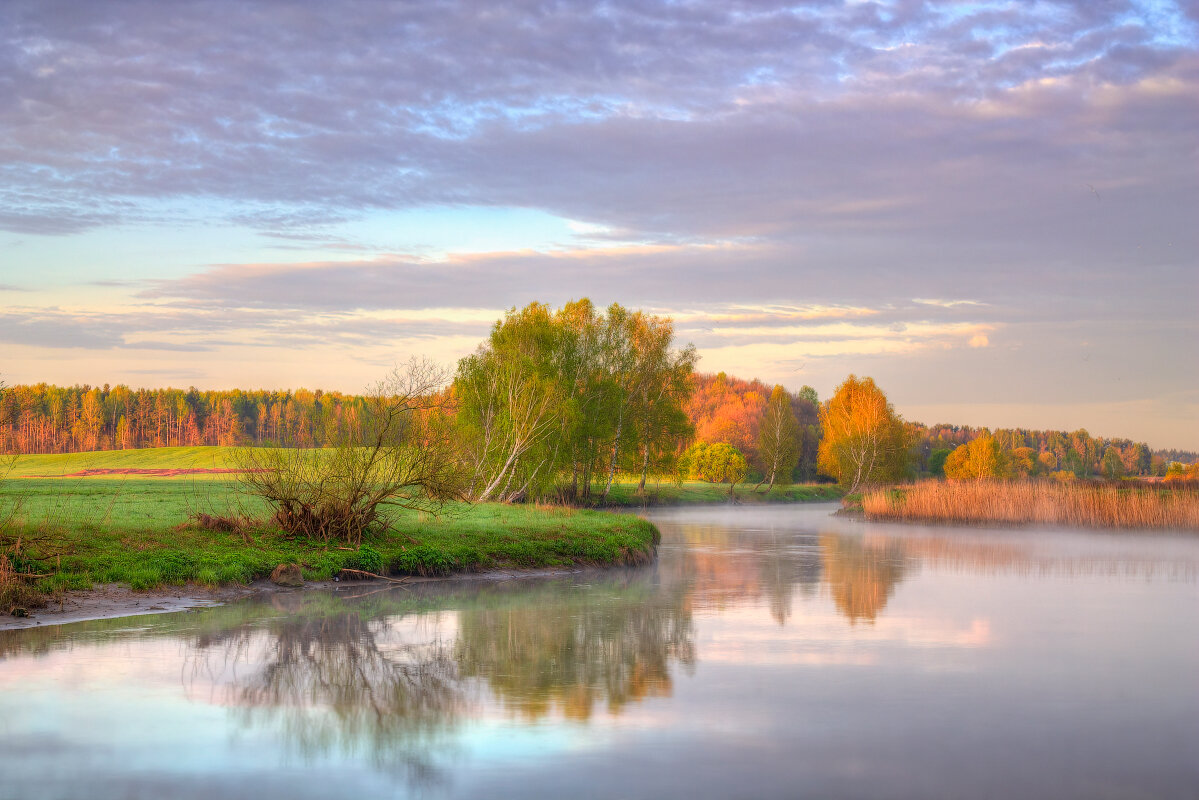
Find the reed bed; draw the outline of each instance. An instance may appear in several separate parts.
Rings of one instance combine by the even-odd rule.
[[[1029,481],[969,481],[951,482],[930,481],[895,489],[875,490],[864,495],[862,505],[866,518],[941,522],[1026,524],[1035,523],[1095,527],[1199,530],[1199,491],[1188,488],[1133,487]]]

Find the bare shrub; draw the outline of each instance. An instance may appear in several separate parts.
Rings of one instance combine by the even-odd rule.
[[[373,526],[387,524],[383,513],[388,507],[439,512],[446,502],[464,497],[462,462],[447,420],[448,397],[442,390],[448,375],[431,362],[414,359],[392,372],[367,394],[361,416],[333,447],[314,449],[248,448],[239,453],[240,482],[244,492],[262,499],[274,511],[274,521],[288,533],[310,539],[360,544],[364,533]]]

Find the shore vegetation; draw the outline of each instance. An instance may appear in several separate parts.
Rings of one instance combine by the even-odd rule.
[[[56,592],[88,588],[95,584],[124,583],[137,590],[190,583],[208,586],[243,584],[268,576],[278,564],[300,564],[305,580],[327,580],[347,570],[383,575],[440,575],[505,568],[553,568],[644,563],[652,559],[659,532],[651,523],[633,515],[552,506],[446,503],[440,513],[389,507],[381,524],[366,529],[357,545],[291,534],[270,519],[270,506],[263,500],[241,496],[236,481],[171,478],[84,478],[80,479],[9,479],[0,489],[0,505],[21,497],[22,507],[3,532],[5,552],[20,554],[7,568],[11,593],[0,596],[0,613],[33,606]]]
[[[862,509],[868,519],[990,524],[1046,524],[1090,527],[1199,530],[1199,490],[1192,488],[1174,488],[1161,484],[1100,484],[1046,480],[971,480],[947,482],[930,481],[889,489],[879,489],[867,492],[861,498]]]

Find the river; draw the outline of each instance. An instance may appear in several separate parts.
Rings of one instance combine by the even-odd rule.
[[[876,524],[832,516],[833,504],[662,509],[649,514],[664,532],[657,563],[640,569],[584,572],[557,578],[442,582],[403,587],[349,584],[336,591],[296,591],[211,609],[0,632],[0,798],[328,798],[332,797],[525,798],[1064,798],[1199,797],[1199,536],[1034,529],[997,530]]]

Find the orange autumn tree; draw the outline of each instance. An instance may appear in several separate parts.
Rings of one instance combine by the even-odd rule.
[[[821,471],[836,478],[851,494],[866,486],[898,480],[903,477],[907,465],[909,437],[902,419],[894,410],[884,394],[869,377],[860,379],[851,374],[837,389],[832,398],[820,409],[820,421],[824,434],[818,450],[818,465]]]
[[[756,456],[759,431],[771,391],[770,387],[756,379],[747,381],[722,372],[715,374],[695,374],[692,379],[693,389],[685,411],[695,427],[695,439],[700,442],[730,444],[752,459]]]

